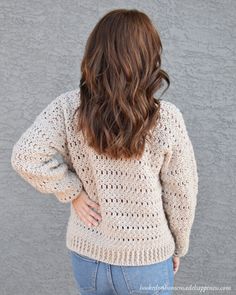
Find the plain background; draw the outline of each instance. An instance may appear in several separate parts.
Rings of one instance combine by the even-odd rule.
[[[182,110],[195,151],[199,175],[199,185],[198,204],[194,224],[192,230],[189,252],[181,261],[181,267],[175,278],[175,286],[230,286],[235,289],[236,273],[235,186],[235,143],[236,135],[235,115],[236,111],[235,96],[236,89],[235,78],[236,1],[209,0],[115,1],[75,1],[71,0],[63,1],[44,0],[38,1],[17,0],[13,1],[0,0],[0,77],[1,104],[0,147],[0,198],[1,202],[0,209],[0,295],[73,295],[78,294],[72,274],[70,260],[65,244],[66,225],[69,215],[69,205],[60,203],[53,195],[42,194],[23,181],[13,170],[9,162],[13,145],[39,112],[53,99],[60,94],[78,87],[80,75],[80,63],[88,35],[101,16],[110,10],[117,8],[134,8],[142,10],[149,15],[159,31],[163,45],[163,68],[170,74],[171,86],[162,98],[173,102]],[[176,291],[175,294],[192,294],[191,291]],[[235,294],[235,291],[216,293],[219,294]],[[208,291],[204,294],[213,294]]]

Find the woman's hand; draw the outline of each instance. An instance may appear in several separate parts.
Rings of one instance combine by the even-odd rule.
[[[176,274],[179,268],[180,262],[180,258],[176,256],[173,256],[173,266],[174,274]]]
[[[89,198],[85,191],[83,190],[79,195],[77,198],[72,201],[72,204],[76,212],[81,220],[82,221],[88,226],[90,227],[93,225],[97,226],[98,224],[97,220],[100,221],[102,220],[101,215],[100,215],[93,210],[92,208],[97,209],[95,210],[100,211],[100,205],[90,199]]]

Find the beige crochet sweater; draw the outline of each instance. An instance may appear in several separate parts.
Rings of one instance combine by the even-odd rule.
[[[58,96],[38,115],[33,123],[21,136],[12,149],[11,163],[13,168],[20,176],[37,190],[45,194],[54,194],[61,203],[70,203],[70,215],[67,227],[66,244],[68,248],[81,254],[111,264],[139,266],[160,262],[174,255],[181,257],[188,253],[190,233],[194,218],[198,189],[198,180],[197,167],[193,149],[184,121],[181,111],[171,102],[161,100],[161,118],[153,130],[151,143],[147,143],[143,156],[141,160],[111,159],[103,155],[98,155],[89,147],[85,143],[81,132],[76,134],[72,122],[72,116],[79,101],[79,89],[74,89]],[[78,217],[72,205],[72,200],[77,198],[83,188],[91,199],[100,204],[102,220],[99,225],[91,228],[85,225]]]

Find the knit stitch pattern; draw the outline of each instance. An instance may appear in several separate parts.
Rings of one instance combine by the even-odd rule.
[[[32,124],[21,136],[13,147],[11,161],[13,169],[27,182],[40,192],[46,194],[53,194],[61,203],[70,203],[70,215],[67,226],[66,246],[71,250],[106,263],[130,266],[146,265],[163,261],[173,255],[181,257],[187,254],[189,247],[189,241],[195,213],[198,189],[198,177],[196,161],[192,144],[188,134],[182,113],[176,105],[164,100],[160,100],[160,118],[152,131],[152,140],[146,142],[144,154],[141,159],[112,159],[105,155],[99,155],[90,147],[86,144],[81,131],[76,133],[73,117],[74,111],[79,104],[79,89],[74,89],[59,95],[41,111]],[[98,226],[89,227],[80,220],[72,204],[72,200],[78,197],[82,190],[86,191],[89,198],[100,205],[102,220]]]

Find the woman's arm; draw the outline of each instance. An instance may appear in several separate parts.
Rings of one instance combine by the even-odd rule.
[[[169,224],[170,229],[175,239],[176,248],[175,251],[174,256],[184,256],[188,251],[190,233],[194,218],[197,200],[198,186],[198,179],[197,166],[193,148],[190,138],[189,138],[185,123],[181,112],[173,103],[170,106],[168,129],[169,134],[171,138],[169,151],[166,153],[164,162],[161,171],[160,178],[162,182],[163,205]]]
[[[46,194],[54,194],[60,202],[64,203],[69,202],[78,197],[78,194],[82,191],[83,187],[82,183],[78,176],[74,171],[70,170],[68,164],[63,161],[59,161],[56,156],[61,156],[64,160],[68,154],[66,132],[63,109],[62,110],[62,105],[64,97],[60,95],[53,100],[36,118],[32,125],[22,134],[18,141],[14,144],[11,157],[11,163],[14,170],[25,180],[37,190]]]

